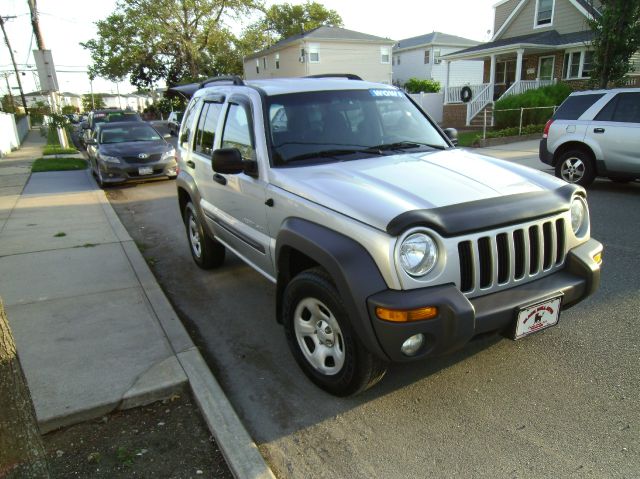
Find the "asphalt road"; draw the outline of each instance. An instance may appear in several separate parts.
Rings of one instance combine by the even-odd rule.
[[[278,476],[296,478],[423,478],[427,477],[548,478],[636,478],[640,473],[640,293],[640,183],[621,185],[599,179],[589,190],[593,236],[605,244],[604,265],[601,288],[596,295],[562,314],[559,325],[518,342],[500,338],[485,339],[454,355],[408,365],[391,367],[383,381],[360,397],[337,400],[313,386],[299,370],[287,348],[283,331],[274,319],[274,286],[230,253],[222,268],[204,273],[192,261],[177,206],[174,181],[163,181],[109,189],[108,196],[126,227],[136,241],[254,439]],[[532,164],[532,153],[516,155],[503,151],[512,161]]]

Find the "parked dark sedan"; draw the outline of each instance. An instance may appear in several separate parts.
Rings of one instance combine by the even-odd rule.
[[[173,146],[166,142],[162,135],[151,126],[145,122],[132,121],[134,122],[101,123],[96,130],[95,138],[89,139],[89,145],[92,152],[90,159],[93,173],[98,183],[102,187],[109,184],[121,183],[132,180],[139,180],[162,177],[176,178],[177,172],[176,153]]]

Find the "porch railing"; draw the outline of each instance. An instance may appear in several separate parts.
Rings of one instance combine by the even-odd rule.
[[[509,96],[520,94],[530,90],[552,85],[556,83],[556,78],[551,80],[522,80],[514,82],[501,96],[500,99],[505,98]]]
[[[466,87],[471,88],[472,98],[476,98],[476,95],[487,87],[488,83],[483,83],[485,84],[472,85],[452,86],[448,87],[447,96],[445,99],[445,103],[462,103],[461,94],[462,89]]]
[[[467,113],[466,122],[467,126],[470,125],[471,120],[484,108],[493,101],[493,93],[494,87],[490,84],[485,84],[485,87],[472,97],[472,99],[467,105]]]

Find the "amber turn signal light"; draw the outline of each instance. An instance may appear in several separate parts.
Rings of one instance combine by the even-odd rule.
[[[438,307],[425,307],[409,310],[396,310],[380,307],[376,307],[376,315],[383,320],[393,322],[408,322],[432,319],[438,315]]]
[[[602,252],[598,252],[600,253],[596,253],[593,257],[594,261],[598,264],[602,264]]]

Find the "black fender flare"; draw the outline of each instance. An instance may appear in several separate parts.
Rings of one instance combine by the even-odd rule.
[[[297,218],[290,218],[285,220],[277,236],[276,249],[276,263],[278,270],[277,303],[277,319],[281,322],[281,299],[287,284],[290,279],[288,272],[288,250],[293,249],[305,255],[327,271],[336,285],[346,307],[352,327],[358,338],[369,351],[383,360],[388,361],[388,357],[384,352],[375,334],[368,310],[367,297],[388,289],[371,255],[360,243],[342,234],[312,222]]]
[[[472,98],[473,94],[471,88],[468,86],[463,86],[460,92],[460,100],[465,103],[468,103]]]

